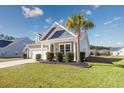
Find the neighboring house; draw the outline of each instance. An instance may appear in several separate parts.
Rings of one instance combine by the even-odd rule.
[[[124,56],[124,47],[116,47],[114,48],[110,48],[110,49],[109,52],[110,50],[110,55],[119,56]]]
[[[11,40],[0,40],[0,57],[20,57],[22,55],[23,51],[23,49],[26,45],[27,44],[33,43],[34,42],[29,39],[30,38],[25,37],[27,38],[18,38]]]
[[[64,55],[67,52],[73,52],[74,54],[74,61],[76,61],[77,57],[76,51],[77,49],[77,42],[76,44],[77,39],[75,34],[71,31],[70,31],[58,23],[56,22],[54,22],[49,28],[47,33],[40,35],[42,34],[38,34],[38,36],[36,40],[37,40],[35,44],[31,44],[26,46],[27,48],[27,53],[29,58],[35,59],[36,55],[37,54],[41,54],[41,58],[44,60],[46,60],[46,53],[49,52],[54,52],[54,53],[59,51],[63,53]],[[81,32],[80,47],[80,51],[85,52],[86,52],[86,55],[84,56],[88,57],[90,54],[90,49],[89,44],[88,37],[86,32]]]

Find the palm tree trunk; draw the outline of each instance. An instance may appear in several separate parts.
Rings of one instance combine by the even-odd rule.
[[[78,28],[77,31],[77,62],[80,63],[80,28]]]

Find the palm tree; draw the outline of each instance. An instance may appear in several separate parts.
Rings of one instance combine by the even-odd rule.
[[[94,27],[94,23],[90,20],[85,20],[82,26],[86,33],[88,31],[86,30],[92,29]]]
[[[68,29],[74,29],[75,33],[77,36],[77,48],[78,46],[77,51],[77,62],[80,63],[80,35],[81,29],[82,29],[86,30],[84,31],[87,32],[87,30],[93,28],[94,26],[93,22],[89,20],[86,20],[86,19],[83,14],[83,12],[78,14],[73,15],[67,20],[66,25]]]
[[[67,20],[66,25],[68,29],[74,29],[75,33],[77,36],[77,48],[78,46],[77,51],[77,62],[80,63],[80,31],[85,21],[85,19],[83,13],[81,13],[73,15]]]
[[[87,36],[85,37],[87,37],[88,45],[91,45],[89,43],[87,31],[90,29],[92,29],[94,27],[94,23],[90,20],[86,20],[83,25],[83,28]],[[88,46],[89,48],[90,50],[90,46]]]

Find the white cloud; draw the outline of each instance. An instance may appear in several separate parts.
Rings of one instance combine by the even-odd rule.
[[[124,43],[122,42],[118,42],[114,44],[113,45],[113,46],[118,47],[124,47]]]
[[[0,24],[0,28],[3,28],[5,26],[1,25]]]
[[[60,19],[59,22],[59,23],[63,23],[64,21],[64,19]]]
[[[118,45],[123,45],[124,43],[120,42],[115,43]]]
[[[92,13],[92,11],[90,10],[88,10],[84,12],[88,15],[91,15]]]
[[[101,35],[99,34],[95,34],[94,37],[99,37]]]
[[[109,27],[113,28],[118,26],[118,24],[113,24]]]
[[[81,11],[87,15],[90,15],[94,12],[91,10],[83,10]]]
[[[49,27],[47,26],[43,26],[44,29],[47,29]]]
[[[38,33],[38,32],[30,30],[29,32],[28,30],[28,33],[34,35]]]
[[[32,9],[25,6],[20,7],[22,8],[22,11],[25,17],[29,18],[30,17],[34,17],[38,16],[43,15],[43,10],[37,7],[32,7]]]
[[[51,23],[53,21],[52,18],[47,18],[44,20],[48,23]]]
[[[100,5],[94,5],[95,10],[96,9],[100,7]]]
[[[98,45],[100,45],[108,47],[124,47],[124,43],[122,42],[112,42],[114,43],[110,42],[102,42],[102,43]]]
[[[121,17],[113,17],[115,18],[111,18],[113,19],[105,22],[104,21],[104,25],[112,24],[112,23],[121,19]]]
[[[89,10],[82,10],[86,15],[90,15],[96,11],[100,6],[101,5],[97,5],[93,6],[93,8]]]
[[[120,17],[114,17],[115,22],[116,20],[120,20],[122,18]]]
[[[28,33],[33,33],[33,31],[29,30]]]
[[[113,31],[111,29],[107,29],[102,32],[108,32]]]
[[[34,25],[34,28],[39,28],[41,26],[39,25]]]

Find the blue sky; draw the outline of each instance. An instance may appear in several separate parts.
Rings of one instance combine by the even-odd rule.
[[[48,27],[52,24],[52,22],[56,21],[63,25],[65,25],[67,18],[73,14],[78,13],[83,10],[84,11],[88,19],[92,20],[94,22],[95,26],[93,29],[88,31],[89,39],[90,43],[95,45],[114,46],[124,46],[124,30],[123,32],[124,26],[124,14],[123,9],[124,11],[124,6],[92,6],[83,6],[85,5],[77,6],[50,6],[43,5],[39,6],[0,6],[0,33],[5,33],[3,34],[11,35],[17,37],[28,37],[32,39],[34,39],[34,33],[39,32],[39,33],[46,32]]]

